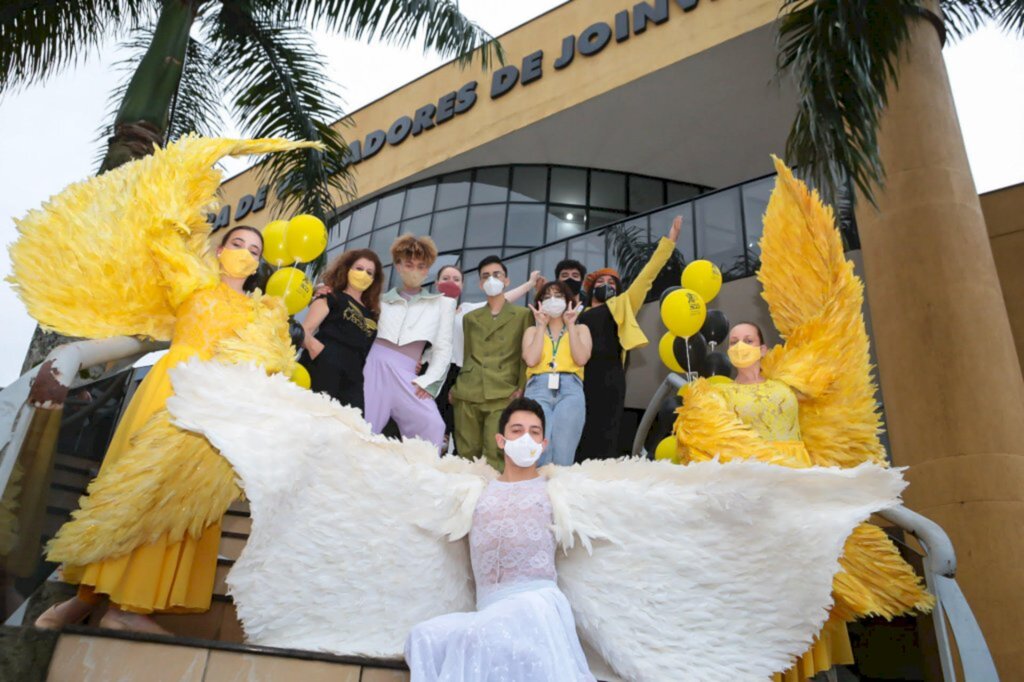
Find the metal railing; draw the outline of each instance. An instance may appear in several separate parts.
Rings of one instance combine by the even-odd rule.
[[[937,523],[903,506],[896,506],[876,514],[917,539],[924,551],[921,555],[926,585],[937,601],[931,613],[944,682],[958,682],[954,660],[954,647],[959,657],[965,680],[969,682],[999,682],[998,674],[983,634],[964,595],[956,581],[956,556],[951,539]],[[681,389],[687,382],[687,378],[671,372],[657,388],[641,419],[633,444],[632,456],[645,456],[644,443],[664,400]]]

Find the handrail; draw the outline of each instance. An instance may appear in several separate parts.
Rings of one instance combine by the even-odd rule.
[[[998,682],[999,676],[982,632],[955,578],[957,565],[953,543],[941,527],[930,519],[901,505],[880,511],[876,514],[917,538],[924,550],[923,560],[926,585],[937,601],[932,614],[944,682],[957,682],[953,651],[956,646],[966,682]],[[632,456],[640,456],[643,452],[643,444],[663,401],[671,392],[680,390],[687,382],[687,378],[670,372],[660,384],[642,416],[633,445]]]

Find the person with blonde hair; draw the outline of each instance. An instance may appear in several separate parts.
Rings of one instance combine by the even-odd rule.
[[[394,419],[403,437],[419,437],[441,447],[444,439],[445,425],[434,400],[443,386],[451,359],[455,308],[454,299],[424,290],[422,285],[437,257],[437,248],[430,238],[406,234],[399,236],[391,246],[392,262],[403,284],[382,294],[376,339],[370,350],[364,368],[364,417],[375,433],[381,433],[390,419]],[[422,376],[417,376],[417,368],[429,343],[431,350],[431,361]]]

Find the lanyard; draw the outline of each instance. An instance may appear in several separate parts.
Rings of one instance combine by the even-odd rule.
[[[549,326],[547,329],[547,335],[552,343],[552,357],[550,363],[550,367],[553,371],[556,366],[556,361],[558,349],[566,328],[563,326],[560,332],[557,341],[552,335]]]

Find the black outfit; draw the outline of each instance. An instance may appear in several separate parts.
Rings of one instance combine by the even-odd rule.
[[[438,395],[435,399],[439,412],[442,417],[445,424],[445,435],[451,438],[454,433],[454,407],[449,401],[449,393],[454,386],[459,374],[461,368],[453,362],[450,367],[444,383]]]
[[[303,352],[300,362],[308,369],[311,379],[311,390],[326,393],[343,404],[364,410],[363,371],[366,358],[377,333],[377,325],[370,310],[344,292],[332,292],[321,297],[326,301],[329,310],[314,337],[325,346],[315,359],[310,357],[308,350]]]
[[[606,304],[584,310],[577,323],[588,326],[592,339],[592,354],[585,366],[583,387],[586,406],[586,420],[577,453],[577,460],[614,458],[622,455],[618,448],[625,396],[625,372],[622,356],[623,349],[619,341],[618,327]]]

